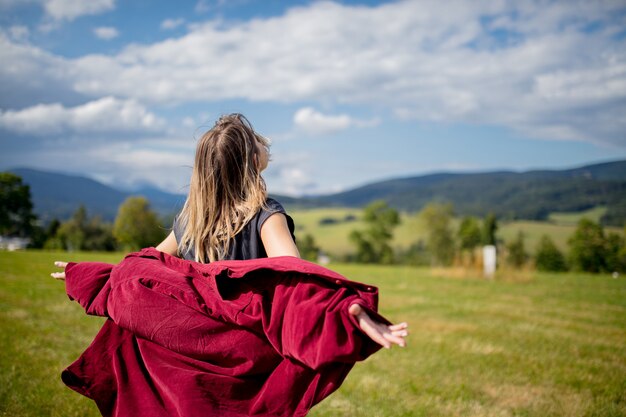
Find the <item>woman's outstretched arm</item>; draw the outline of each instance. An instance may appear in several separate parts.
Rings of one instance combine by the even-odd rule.
[[[349,313],[356,318],[362,331],[375,342],[386,348],[390,348],[394,344],[402,347],[406,346],[406,342],[404,338],[408,335],[408,327],[407,323],[401,323],[393,325],[388,325],[376,321],[371,318],[360,305],[355,303],[350,306]],[[292,238],[287,224],[286,217],[281,213],[275,213],[266,220],[261,229],[261,238],[268,257],[285,256],[293,256],[300,257],[298,250]]]

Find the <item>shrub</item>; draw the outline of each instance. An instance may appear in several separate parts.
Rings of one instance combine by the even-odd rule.
[[[552,240],[548,235],[543,235],[538,244],[535,254],[535,264],[537,269],[541,271],[558,272],[567,270],[567,266],[565,257],[561,251],[556,246]]]
[[[524,238],[523,232],[519,231],[516,239],[508,244],[507,247],[508,253],[507,260],[509,264],[517,268],[521,268],[525,264],[529,257],[529,256],[525,249]]]

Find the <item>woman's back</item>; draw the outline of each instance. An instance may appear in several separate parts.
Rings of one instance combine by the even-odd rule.
[[[277,201],[269,197],[266,201],[266,207],[262,207],[257,213],[230,242],[228,254],[223,258],[229,260],[243,260],[261,258],[267,257],[268,255],[261,237],[261,230],[266,221],[273,215],[277,213],[281,213],[286,217],[287,223],[292,240],[295,242],[294,227],[293,219],[288,215],[282,205]],[[177,215],[174,221],[173,226],[173,231],[177,242],[181,242],[184,226]],[[185,248],[178,245],[178,251],[180,256],[184,259],[191,260],[195,260],[195,251],[193,247]]]

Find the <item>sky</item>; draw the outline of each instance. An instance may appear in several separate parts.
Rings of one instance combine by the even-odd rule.
[[[222,114],[243,113],[260,133],[272,140],[272,161],[263,175],[271,193],[297,196],[337,192],[379,180],[432,173],[572,168],[594,163],[626,159],[626,1],[600,1],[455,1],[293,1],[199,0],[174,2],[163,0],[0,0],[0,170],[21,167],[83,175],[129,191],[148,184],[176,194],[187,192],[196,141]]]

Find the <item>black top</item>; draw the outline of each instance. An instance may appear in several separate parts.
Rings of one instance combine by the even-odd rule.
[[[282,205],[274,199],[268,198],[266,201],[267,205],[266,209],[262,208],[259,211],[230,242],[229,253],[224,259],[231,260],[243,260],[261,258],[266,258],[267,255],[260,236],[261,226],[272,214],[279,213],[285,214],[290,232],[295,243],[294,226],[293,219],[288,215]],[[173,225],[173,230],[177,241],[179,245],[179,253],[182,258],[188,260],[195,260],[195,251],[193,247],[186,251],[180,245],[185,226],[178,221],[178,216],[175,217]]]

